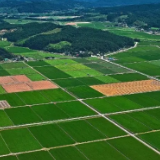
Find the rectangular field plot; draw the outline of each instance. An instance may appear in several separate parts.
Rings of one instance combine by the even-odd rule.
[[[41,151],[37,152],[29,153],[18,155],[18,159],[21,160],[54,160],[52,156],[46,151]]]
[[[105,83],[116,83],[120,81],[110,76],[96,76],[95,78]]]
[[[15,69],[22,68],[20,69],[28,67],[25,63],[21,62],[17,62],[19,63],[6,63],[0,64],[0,68],[1,67],[4,69]]]
[[[115,65],[107,62],[101,61],[104,63],[98,63],[100,62],[96,63],[90,63],[84,64],[87,66],[100,72],[104,74],[111,74],[120,73],[124,73],[131,72],[129,70]]]
[[[125,82],[120,83],[106,84],[96,85],[92,85],[91,88],[92,88],[107,96],[111,96],[126,95],[140,93],[146,92],[159,91],[160,89],[160,82],[156,80],[144,80],[142,81]]]
[[[72,77],[74,78],[81,77],[86,77],[91,75],[87,75],[89,74],[84,72],[86,72],[86,70],[81,70],[79,71],[75,70],[73,71],[65,70],[65,74],[66,73]]]
[[[40,91],[42,95],[46,97],[48,99],[49,99],[50,102],[55,102],[64,101],[75,100],[75,98],[71,96],[67,93],[61,89],[54,89],[52,90],[46,90]]]
[[[22,47],[13,46],[6,49],[8,50],[8,51],[12,53],[23,53],[34,52],[34,51],[28,48]]]
[[[44,61],[31,61],[26,63],[28,64],[28,65],[33,67],[38,66],[46,66],[49,65],[47,66],[51,65]]]
[[[18,160],[16,156],[4,156],[6,157],[1,157],[0,160]]]
[[[127,134],[116,126],[111,123],[105,119],[103,118],[93,118],[91,119],[87,119],[86,121],[99,131],[103,134],[107,136],[106,137],[110,138],[111,137],[115,137],[125,135]]]
[[[68,117],[77,117],[88,116],[95,115],[96,113],[83,104],[77,101],[74,101],[72,102],[58,103],[56,104],[58,107],[59,108],[63,111],[68,115],[70,116]]]
[[[156,92],[152,92],[144,93],[129,95],[123,97],[125,97],[144,107],[144,108],[147,107],[159,106],[160,104],[160,98],[159,100],[160,92],[158,91]]]
[[[36,71],[28,67],[24,68],[23,68],[9,69],[5,70],[11,75],[17,75],[18,72],[18,75],[23,75],[34,74],[38,73]]]
[[[105,139],[106,137],[106,135],[102,133],[95,128],[84,120],[80,120],[78,121],[59,123],[58,125],[77,142],[82,142],[96,140],[101,139]]]
[[[80,81],[74,78],[69,78],[67,79],[62,79],[54,80],[55,83],[62,87],[66,87],[64,88],[68,87],[72,87],[84,85],[85,84]]]
[[[148,78],[147,77],[137,73],[129,73],[127,74],[123,74],[111,75],[111,77],[118,80],[119,81],[123,82],[136,81],[144,80],[148,80]]]
[[[69,64],[67,65],[76,64],[78,63],[71,59],[57,59],[55,60],[46,60],[45,62],[49,64],[54,66],[57,65],[66,65]]]
[[[52,66],[45,66],[41,67],[36,67],[34,68],[45,76],[51,79],[65,78],[69,78],[70,76],[67,74],[56,68]]]
[[[6,113],[2,110],[0,110],[0,120],[1,118],[0,123],[0,127],[11,126],[13,125],[13,123]]]
[[[6,112],[8,116],[12,121],[15,125],[28,124],[32,123],[41,122],[42,120],[33,112],[31,108],[27,107],[21,107],[17,108],[7,109],[4,111]]]
[[[148,45],[140,46],[139,44],[139,46],[133,49],[126,52],[121,53],[113,56],[117,59],[118,59],[117,62],[120,63],[130,63],[144,61],[156,60],[160,59],[160,54],[158,54],[160,50],[159,48],[155,46]]]
[[[3,155],[11,153],[10,152],[6,144],[2,138],[1,136],[0,138],[0,155]]]
[[[64,148],[57,149],[51,150],[50,151],[50,152],[56,160],[75,160],[75,156],[76,158],[76,160],[87,160],[87,159],[83,153],[80,153],[76,147],[66,147]]]
[[[140,134],[139,137],[140,138],[144,141],[153,146],[155,149],[160,150],[160,131],[157,131],[153,132],[144,134]]]
[[[134,112],[125,114],[115,115],[109,116],[113,119],[129,130],[136,133],[145,132],[149,131],[154,130],[160,129],[160,117],[158,116],[160,113],[160,109],[156,109],[154,110],[150,110],[138,112]]]
[[[32,81],[39,81],[46,80],[46,78],[41,75],[37,73],[33,74],[27,74],[27,77]]]
[[[107,159],[114,160],[127,160],[127,158],[117,150],[109,144],[106,142],[97,142],[95,143],[85,144],[77,146],[77,147],[88,159],[93,160],[109,160]]]
[[[84,64],[87,63],[91,63],[88,59],[84,58],[77,58],[75,59],[74,60],[74,61],[80,63]]]
[[[50,147],[61,146],[75,143],[75,141],[74,140],[70,138],[70,136],[66,134],[63,130],[56,125],[46,125],[42,126],[30,127],[29,129],[31,132],[41,144],[44,147]]]
[[[9,76],[10,75],[6,70],[2,69],[0,71],[0,76]]]
[[[100,97],[104,95],[99,92],[87,86],[77,86],[79,87],[68,88],[69,92],[73,93],[74,95],[80,98],[85,98]]]
[[[32,106],[32,109],[42,120],[47,121],[62,119],[66,119],[70,117],[69,116],[55,105],[53,104],[48,104],[44,105],[40,105]]]
[[[24,106],[25,104],[21,98],[19,97],[14,93],[9,93],[11,94],[4,94],[0,95],[0,100],[6,100],[12,107],[19,106]]]
[[[129,159],[138,160],[149,160],[153,159],[155,160],[159,160],[160,156],[160,155],[159,155],[155,152],[144,145],[135,139],[131,137],[124,137],[126,138],[122,138],[111,140],[109,140],[108,143],[110,144],[122,154]],[[132,145],[129,145],[130,144]]]
[[[2,94],[6,93],[6,92],[2,86],[0,86],[0,94]]]
[[[102,113],[110,113],[122,111],[135,109],[142,108],[144,107],[140,105],[139,104],[124,97],[120,96],[116,97],[111,97],[105,98],[101,99],[103,98],[90,99],[83,101],[85,102],[97,110]]]
[[[81,78],[77,78],[77,80],[78,80],[85,84],[86,85],[94,85],[99,84],[103,84],[105,83],[93,77],[83,77]]]
[[[63,71],[71,71],[80,70],[78,71],[83,70],[85,70],[92,69],[82,64],[74,63],[76,64],[71,64],[65,63],[67,64],[56,65],[55,67]]]
[[[41,149],[41,145],[39,143],[27,129],[13,129],[15,130],[11,130],[1,131],[1,134],[3,138],[8,146],[11,152],[15,153],[18,152],[29,151],[39,149]]]
[[[92,85],[91,88],[92,88],[107,96],[111,96],[126,95],[140,93],[146,92],[159,91],[160,89],[160,82],[156,80],[144,80],[142,81],[125,82],[119,83],[108,84],[96,85]]]
[[[30,92],[22,92],[16,93],[20,99],[22,99],[24,101],[26,105],[31,105],[36,104],[47,103],[51,101],[49,100],[42,95],[42,94],[40,93],[44,91],[32,91]]]
[[[125,64],[126,67],[127,65],[127,67],[141,72],[152,76],[156,76],[160,75],[160,73],[159,66],[152,64],[148,62],[143,62],[141,63],[137,63],[129,64]]]

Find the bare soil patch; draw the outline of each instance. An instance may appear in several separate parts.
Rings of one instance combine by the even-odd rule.
[[[4,77],[0,77],[0,85],[5,84],[15,83],[14,82],[16,81],[10,76],[6,76]]]
[[[20,83],[18,84],[6,84],[1,86],[7,91],[5,92],[10,93],[19,92],[28,91],[32,91],[32,89],[30,88],[31,87],[24,83]]]
[[[29,82],[28,85],[34,90],[41,90],[48,89],[52,89],[59,88],[57,86],[49,81],[37,81],[33,82]]]
[[[0,85],[4,88],[7,93],[21,92],[28,91],[37,90],[54,89],[59,87],[57,86],[53,83],[49,81],[34,81],[34,82],[30,80],[27,76],[23,75],[15,75],[17,76],[12,76],[0,77]]]
[[[27,76],[23,75],[19,75],[15,76],[12,76],[13,79],[18,82],[31,82],[31,81]]]

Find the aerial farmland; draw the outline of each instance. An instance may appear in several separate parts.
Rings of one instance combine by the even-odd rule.
[[[158,0],[154,0],[154,4],[150,4],[153,0],[144,0],[131,2],[127,1],[122,3],[120,0],[110,1],[101,0],[101,2],[94,0],[68,0],[64,1],[48,0],[41,0],[37,1],[33,0],[4,0],[0,2],[0,160],[160,160],[160,2],[158,5]]]
[[[39,61],[8,63],[0,63],[0,69],[1,73],[0,80],[0,115],[1,119],[0,124],[0,140],[1,142],[0,159],[18,159],[22,160],[29,159],[50,159],[62,160],[71,159],[89,159],[93,160],[102,159],[135,159],[139,160],[144,159],[149,160],[152,158],[155,160],[160,158],[159,153],[160,146],[154,137],[160,135],[159,131],[160,127],[159,119],[160,105],[159,97],[160,93],[159,81],[155,78],[145,74],[120,65],[113,62],[108,62],[95,58],[87,58],[83,59],[79,58],[77,59],[60,59]],[[111,89],[105,91],[106,87]]]

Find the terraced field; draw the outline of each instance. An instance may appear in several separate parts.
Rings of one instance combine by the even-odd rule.
[[[42,81],[48,81],[57,87],[53,88],[27,91],[20,92],[8,93],[1,84],[0,88],[0,160],[51,160],[116,160],[125,160],[129,159],[134,160],[152,160],[160,160],[160,120],[159,116],[160,112],[160,91],[140,93],[135,93],[117,96],[107,96],[90,87],[94,85],[117,84],[138,81],[147,81],[153,78],[149,76],[114,63],[94,58],[87,58],[85,59],[57,59],[53,60],[12,63],[6,63],[0,64],[0,83],[4,82],[4,77],[11,78],[17,75],[22,75],[27,77],[27,82],[17,82],[15,83],[27,84],[32,81],[38,83]],[[12,81],[5,81],[5,84],[12,84]],[[155,65],[159,65],[158,60]],[[152,64],[156,62],[147,62]]]

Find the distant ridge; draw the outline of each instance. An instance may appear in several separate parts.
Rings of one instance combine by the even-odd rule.
[[[155,3],[160,3],[160,0],[0,0],[0,6],[1,12],[17,12],[21,13],[25,12],[32,13],[36,13],[49,12],[55,10],[66,10],[76,8],[88,7],[86,8],[93,7],[106,7],[106,6],[110,7],[128,5],[142,4]]]

